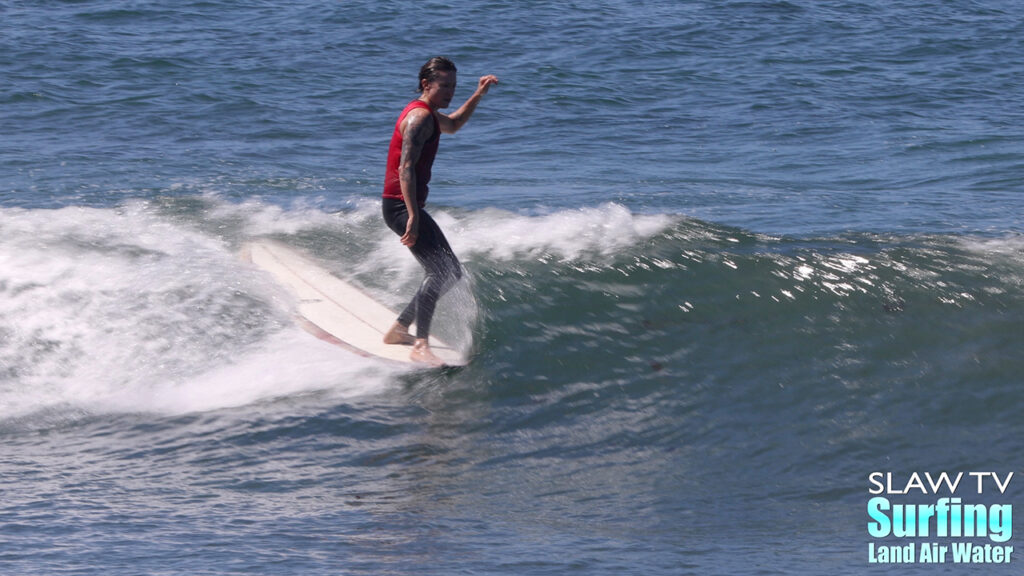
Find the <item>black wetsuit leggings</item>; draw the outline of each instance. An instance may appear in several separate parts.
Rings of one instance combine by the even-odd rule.
[[[421,208],[419,222],[417,242],[410,250],[426,272],[426,276],[412,300],[397,318],[398,323],[407,327],[416,322],[416,338],[428,338],[432,319],[438,299],[445,293],[461,278],[462,272],[460,264],[439,227],[427,212]],[[405,234],[408,217],[408,211],[403,200],[383,198],[382,211],[385,222],[400,237]]]

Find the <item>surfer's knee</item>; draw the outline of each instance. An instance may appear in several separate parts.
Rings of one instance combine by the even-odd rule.
[[[458,262],[455,262],[443,267],[440,277],[441,283],[440,292],[444,293],[453,287],[462,277],[462,270]]]

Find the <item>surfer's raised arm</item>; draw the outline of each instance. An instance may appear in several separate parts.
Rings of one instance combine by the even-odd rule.
[[[469,119],[475,110],[482,97],[486,95],[491,85],[498,83],[498,78],[493,75],[485,75],[479,79],[477,88],[471,97],[453,113],[446,115],[440,112],[438,115],[440,127],[442,132],[448,134],[452,134],[459,130]]]

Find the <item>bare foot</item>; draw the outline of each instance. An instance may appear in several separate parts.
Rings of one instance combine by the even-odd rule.
[[[410,357],[413,361],[427,364],[434,367],[441,367],[445,366],[444,362],[432,352],[426,339],[416,339]]]
[[[383,341],[386,344],[395,344],[410,345],[414,344],[416,340],[408,331],[408,327],[400,325],[397,321],[384,336]]]

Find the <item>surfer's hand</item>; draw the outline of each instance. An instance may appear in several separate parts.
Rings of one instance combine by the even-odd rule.
[[[487,75],[480,78],[478,83],[478,87],[476,92],[482,95],[487,93],[491,85],[498,83],[498,78],[493,75]]]
[[[406,231],[400,240],[402,244],[410,248],[415,245],[418,237],[418,218],[410,217],[407,222]]]

